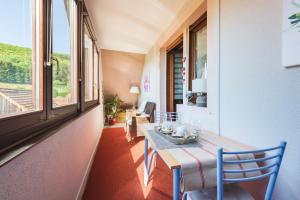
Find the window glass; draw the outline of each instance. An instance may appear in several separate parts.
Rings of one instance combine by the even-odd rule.
[[[206,78],[207,70],[207,27],[205,26],[198,31],[196,32],[195,37],[195,62],[195,77],[193,78]]]
[[[85,73],[84,71],[85,77],[85,101],[89,101],[93,100],[93,84],[94,86],[93,79],[93,42],[87,28],[86,24],[85,23],[84,30],[84,55],[85,67],[84,65]]]
[[[53,6],[53,20],[52,43],[53,47],[52,62],[52,82],[53,87],[52,89],[53,107],[58,107],[76,103],[77,101],[77,65],[76,61],[77,57],[76,48],[77,50],[76,36],[77,32],[76,21],[76,5],[74,0],[52,0]]]
[[[96,48],[94,48],[94,92],[93,97],[94,95],[94,100],[97,100],[98,98],[98,72],[99,60],[99,56]]]
[[[39,134],[46,134],[51,129],[64,123],[68,120],[74,117],[86,108],[90,108],[96,105],[96,101],[98,94],[98,69],[99,61],[97,51],[93,43],[95,38],[91,37],[85,25],[85,32],[77,31],[82,28],[78,20],[79,16],[86,15],[86,9],[83,1],[73,0],[0,0],[0,113],[0,126],[1,128],[0,151],[4,153],[8,150]],[[82,105],[77,105],[79,94],[85,95],[85,100],[89,102]],[[86,88],[81,91],[82,88],[78,88],[81,75]],[[83,61],[82,68],[78,72],[78,58]],[[77,14],[77,2],[82,8]],[[77,41],[85,39],[82,45],[78,45]],[[82,106],[83,109],[78,109]],[[83,48],[78,49],[79,46]]]
[[[40,62],[40,51],[39,46],[40,36],[39,32],[40,28],[39,23],[39,1],[31,0],[10,0],[8,1],[2,1],[0,8],[0,90],[0,118],[40,110],[43,108],[42,88],[42,70],[43,68]]]

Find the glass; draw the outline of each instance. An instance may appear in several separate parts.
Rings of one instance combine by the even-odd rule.
[[[84,65],[85,73],[85,101],[89,101],[93,100],[93,58],[93,42],[87,28],[86,24],[85,23],[84,30],[84,53],[85,67]]]
[[[99,56],[96,48],[94,48],[94,95],[93,93],[94,98],[92,99],[97,100],[98,98],[98,75],[99,71],[98,73],[99,60]]]
[[[195,49],[195,78],[204,78],[205,80],[207,73],[207,27],[205,26],[198,31],[196,32],[195,41],[196,42]]]
[[[183,55],[182,51],[178,51],[180,52],[174,52],[173,57],[174,57],[173,62],[173,74],[173,92],[174,96],[175,104],[180,104],[182,103],[183,95],[183,88],[182,71],[183,63],[182,61]]]
[[[42,71],[43,67],[40,61],[40,37],[39,28],[40,24],[39,17],[40,13],[38,0],[10,0],[8,1],[1,1],[0,12],[0,94],[0,118],[3,118],[14,115],[41,110],[43,109],[42,86]]]
[[[77,47],[76,36],[77,32],[76,21],[76,3],[72,0],[52,0],[53,12],[52,18],[53,16],[52,44],[53,48],[52,59],[52,98],[53,100],[52,107],[59,107],[71,104],[75,104],[77,101],[77,60]]]

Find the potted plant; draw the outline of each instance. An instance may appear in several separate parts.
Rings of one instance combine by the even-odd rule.
[[[114,125],[116,122],[116,118],[117,116],[121,111],[120,107],[123,102],[118,96],[119,95],[113,95],[115,96],[110,96],[106,98],[105,103],[105,111],[106,119],[109,125]]]

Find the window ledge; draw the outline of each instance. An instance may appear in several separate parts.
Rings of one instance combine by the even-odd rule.
[[[23,153],[45,140],[49,137],[56,133],[60,130],[67,126],[74,121],[79,118],[86,114],[92,110],[98,107],[100,104],[98,104],[94,106],[89,108],[89,109],[82,113],[76,116],[57,125],[50,128],[45,128],[45,131],[40,133],[33,137],[28,139],[13,147],[6,152],[2,153],[0,156],[0,168],[14,159]]]
[[[208,108],[209,107],[200,107],[195,104],[178,104],[177,107],[177,109],[179,112],[186,111],[199,112],[204,113],[211,114],[211,113]]]

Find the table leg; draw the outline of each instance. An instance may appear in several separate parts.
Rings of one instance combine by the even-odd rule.
[[[147,186],[148,182],[149,175],[148,170],[148,141],[146,137],[145,136],[144,143],[144,185]]]
[[[156,168],[157,164],[156,160],[157,162],[157,154],[155,154],[154,164],[154,168]]]
[[[173,169],[173,200],[180,200],[180,168],[175,168],[177,169]]]

